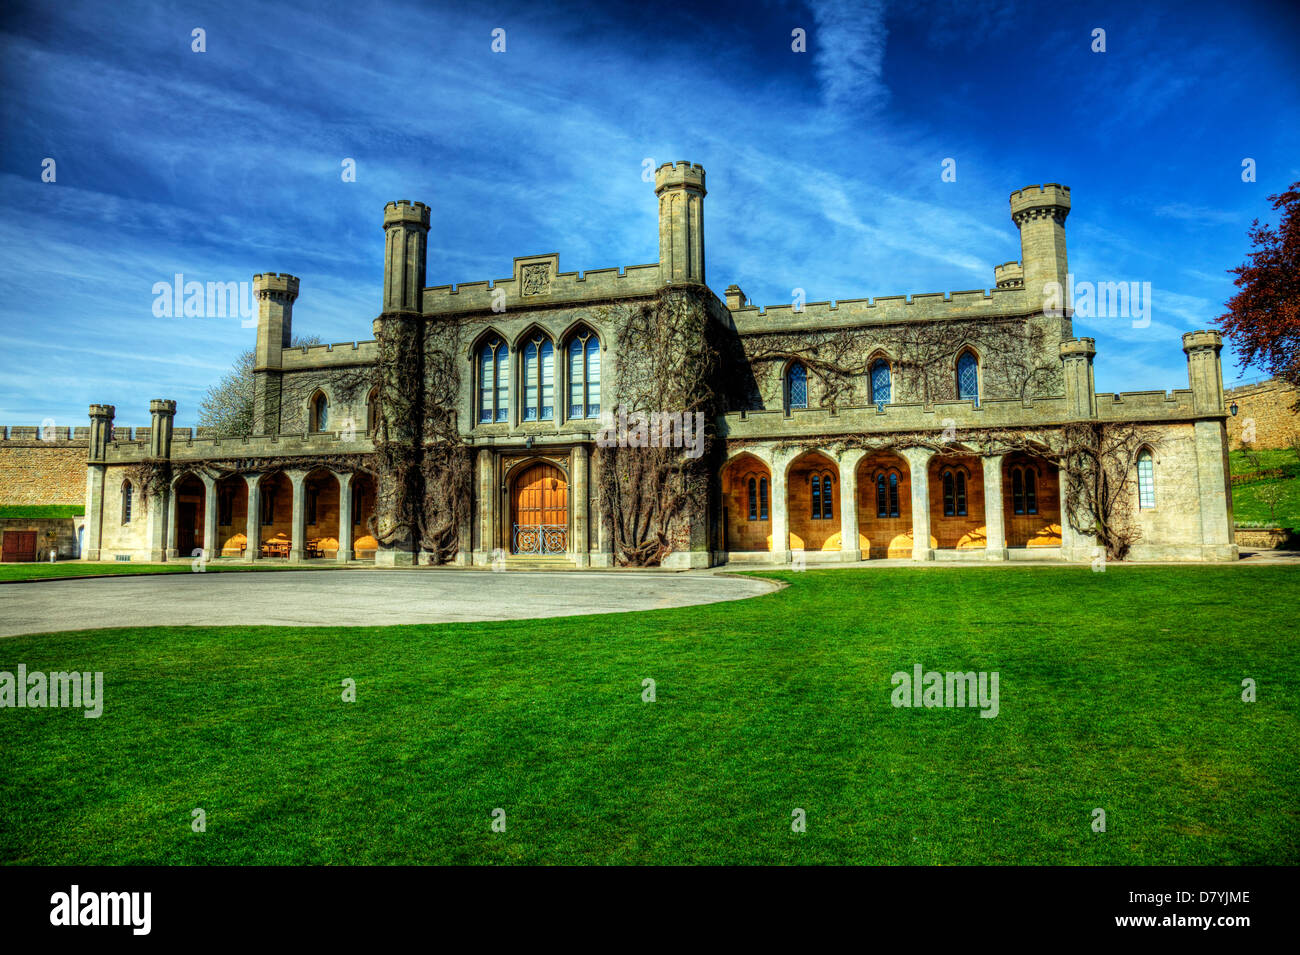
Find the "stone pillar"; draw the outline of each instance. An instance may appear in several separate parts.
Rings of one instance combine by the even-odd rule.
[[[912,560],[927,561],[933,559],[933,550],[930,545],[930,509],[928,479],[928,467],[934,452],[919,448],[908,448],[901,451],[909,465],[909,481],[911,492],[911,500],[913,543]]]
[[[150,402],[151,419],[150,442],[150,456],[156,458],[166,458],[170,457],[176,401],[172,400],[156,399]]]
[[[164,541],[166,559],[178,559],[176,532],[177,520],[177,496],[174,490],[174,481],[168,487],[166,515],[166,523]]]
[[[146,507],[146,533],[148,544],[148,560],[152,562],[162,562],[168,557],[168,523],[170,511],[169,503],[174,497],[167,488],[160,488],[157,492],[141,503]]]
[[[1096,403],[1094,369],[1093,364],[1096,352],[1094,338],[1076,338],[1062,341],[1059,346],[1059,353],[1062,361],[1067,413],[1074,419],[1091,419],[1096,417]]]
[[[217,485],[215,480],[207,474],[201,473],[199,475],[204,487],[204,526],[202,547],[204,561],[210,561],[218,557],[217,544],[217,522],[218,518]]]
[[[339,488],[338,548],[336,560],[341,563],[345,563],[353,559],[353,520],[351,483],[354,475],[349,472],[342,473],[334,472]]]
[[[89,464],[87,470],[86,497],[86,541],[83,549],[82,558],[87,561],[99,561],[101,551],[105,476],[106,468],[103,464]]]
[[[859,561],[863,556],[859,547],[857,467],[866,452],[861,449],[846,450],[841,457],[839,466],[841,537],[841,556],[843,561]]]
[[[1230,491],[1230,481],[1226,425],[1223,420],[1203,420],[1193,423],[1201,517],[1202,542],[1201,555],[1204,560],[1235,560],[1240,556],[1236,541]]]
[[[786,473],[790,457],[788,453],[777,451],[772,458],[772,496],[770,504],[772,539],[772,560],[776,563],[789,563],[791,559],[789,536],[788,496]]]
[[[260,555],[260,514],[261,510],[260,489],[261,474],[246,474],[244,477],[247,485],[248,493],[246,531],[247,540],[244,558],[249,562],[257,560]]]
[[[1004,456],[999,454],[982,457],[983,475],[984,518],[986,530],[986,540],[985,557],[990,560],[1006,560],[1008,556],[1006,543],[1005,528],[1002,471]]]
[[[1061,466],[1058,470],[1059,508],[1061,516],[1061,558],[1067,561],[1090,561],[1093,557],[1093,551],[1096,546],[1095,538],[1077,532],[1070,521],[1067,503],[1070,478],[1066,468]]]
[[[305,513],[305,480],[308,473],[300,470],[285,471],[290,481],[292,490],[292,509],[289,560],[292,564],[304,561],[304,552],[306,532]]]
[[[597,542],[597,552],[590,557],[590,564],[594,567],[610,567],[614,565],[613,552],[613,543],[610,529],[607,525],[607,516],[603,509],[606,505],[601,499],[599,491],[601,484],[601,470],[603,463],[603,451],[598,451],[589,461],[590,487],[597,489],[593,497],[589,511],[595,525],[594,531]]]
[[[584,445],[578,445],[573,448],[571,462],[573,481],[570,503],[572,510],[573,541],[571,547],[576,565],[579,569],[588,567],[590,562],[589,527],[588,515],[589,511],[588,448]]]

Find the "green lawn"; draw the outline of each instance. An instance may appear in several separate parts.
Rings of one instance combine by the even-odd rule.
[[[354,629],[120,629],[0,640],[0,670],[103,670],[106,703],[97,721],[72,710],[3,710],[0,860],[21,863],[857,863],[1262,864],[1300,862],[1300,651],[1295,624],[1300,569],[1288,567],[1112,567],[1108,569],[986,567],[817,571],[773,574],[791,585],[778,593],[741,602],[634,614],[543,621]],[[925,667],[1000,673],[1000,715],[983,720],[975,709],[904,709],[891,706],[891,673]],[[356,679],[357,703],[340,701],[342,679]],[[191,809],[206,810],[207,832],[191,833]],[[1258,681],[1258,702],[1240,699],[1246,677]],[[807,812],[807,833],[790,831],[795,808]],[[1091,831],[1092,811],[1106,810],[1107,832]],[[491,812],[505,809],[507,831],[491,831]],[[657,702],[641,702],[646,677],[657,683]]]
[[[1300,529],[1300,464],[1295,453],[1289,449],[1268,449],[1257,452],[1261,469],[1286,468],[1291,477],[1279,477],[1233,486],[1234,519],[1237,524],[1254,526],[1271,525]],[[1243,451],[1232,451],[1230,455],[1230,470],[1233,475],[1251,474],[1256,468]],[[1281,486],[1281,498],[1271,512],[1265,497],[1266,489]]]
[[[189,559],[158,564],[126,562],[89,563],[79,561],[16,563],[0,564],[0,583],[11,581],[23,581],[46,578],[110,575],[115,576],[182,573],[194,572]],[[205,572],[258,571],[299,569],[331,569],[327,567],[319,567],[314,563],[309,565],[255,564],[209,562]]]
[[[15,519],[51,519],[76,517],[84,514],[85,508],[82,503],[72,505],[0,505],[0,519],[10,518]]]

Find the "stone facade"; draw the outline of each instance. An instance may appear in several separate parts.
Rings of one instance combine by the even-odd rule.
[[[450,285],[425,284],[429,207],[404,200],[386,206],[383,303],[370,341],[289,349],[299,282],[293,275],[255,275],[259,310],[254,436],[221,440],[172,428],[174,402],[153,402],[151,427],[120,435],[112,405],[92,405],[87,454],[88,557],[187,558],[195,551],[241,559],[374,559],[381,564],[427,562],[439,553],[407,530],[392,502],[415,497],[415,511],[430,504],[432,448],[450,441],[469,463],[454,478],[468,506],[437,514],[457,564],[608,566],[624,562],[614,530],[625,513],[610,495],[615,401],[628,390],[642,344],[627,332],[634,316],[656,315],[666,295],[687,293],[703,318],[684,348],[717,351],[707,396],[706,487],[674,522],[662,564],[682,568],[745,560],[777,561],[1093,559],[1097,545],[1062,514],[1071,475],[1041,454],[1075,426],[1139,426],[1151,438],[1133,464],[1133,558],[1209,560],[1235,558],[1227,465],[1227,428],[1217,332],[1184,334],[1189,389],[1097,395],[1093,383],[1094,342],[1073,336],[1069,311],[1046,308],[1045,285],[1067,281],[1065,226],[1072,202],[1068,186],[1031,186],[1010,194],[1010,214],[1020,236],[1021,259],[994,268],[994,288],[756,307],[734,283],[719,300],[705,283],[704,169],[681,161],[656,170],[660,261],[622,268],[562,273],[556,253],[517,257],[507,278]],[[675,415],[685,408],[631,408]]]
[[[1256,449],[1288,448],[1295,436],[1300,435],[1300,417],[1295,410],[1300,404],[1300,391],[1286,382],[1276,378],[1261,382],[1225,390],[1225,404],[1237,406],[1237,413],[1227,418],[1229,440],[1232,448],[1250,447]]]
[[[85,500],[84,489],[88,429],[20,427],[0,428],[0,505],[82,504]]]

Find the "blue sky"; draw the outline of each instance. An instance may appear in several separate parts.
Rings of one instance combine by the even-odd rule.
[[[255,271],[288,271],[303,279],[293,328],[332,343],[367,338],[381,298],[383,204],[395,198],[426,201],[434,209],[427,266],[430,285],[508,277],[512,256],[557,251],[564,271],[647,263],[657,259],[655,205],[642,162],[690,159],[707,167],[706,269],[715,293],[736,281],[758,305],[786,303],[802,287],[810,301],[991,287],[993,265],[1020,257],[1007,194],[1025,185],[1056,180],[1072,187],[1073,209],[1067,224],[1070,264],[1078,280],[1151,282],[1151,325],[1136,329],[1128,319],[1076,319],[1075,332],[1096,337],[1099,391],[1186,387],[1180,332],[1210,325],[1234,290],[1226,270],[1244,261],[1250,220],[1277,221],[1264,198],[1300,178],[1299,17],[1288,3],[1068,4],[873,2],[713,4],[695,13],[685,5],[348,3],[165,5],[124,2],[7,7],[0,39],[4,83],[0,180],[0,423],[84,425],[89,402],[116,403],[119,424],[147,424],[150,398],[176,398],[179,426],[193,425],[200,395],[254,339],[237,318],[155,318],[153,285],[178,273],[197,281],[247,281]],[[791,52],[792,29],[807,30],[807,53]],[[1241,182],[1244,157],[1257,161],[1257,182]],[[206,30],[206,53],[191,52],[193,28]],[[40,181],[44,158],[56,159],[56,182]],[[506,30],[506,53],[491,52],[493,29]],[[1106,53],[1091,52],[1093,29],[1106,30]],[[356,159],[356,182],[341,181],[343,159]],[[940,180],[945,158],[956,159],[957,181]],[[1227,380],[1242,372],[1225,350]]]

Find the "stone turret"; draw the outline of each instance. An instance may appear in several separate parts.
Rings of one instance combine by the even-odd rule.
[[[383,312],[401,311],[422,312],[422,292],[425,285],[427,238],[430,222],[430,209],[425,204],[404,199],[386,204],[384,217],[385,241],[385,263]]]
[[[1022,264],[1017,261],[1012,261],[994,267],[995,287],[1001,289],[1024,288],[1024,274]]]
[[[684,161],[662,164],[655,172],[656,194],[659,199],[659,263],[661,284],[705,283],[705,269],[703,223],[703,200],[706,194],[705,171],[702,166]]]
[[[88,447],[88,461],[92,463],[103,463],[106,459],[108,443],[112,441],[113,431],[113,423],[115,416],[115,406],[103,404],[94,404],[89,406],[89,416],[91,420]]]
[[[1060,356],[1063,366],[1066,402],[1069,415],[1073,418],[1090,419],[1096,416],[1096,403],[1094,369],[1093,364],[1096,352],[1094,338],[1070,338],[1060,343]]]
[[[298,296],[300,280],[293,275],[267,272],[253,275],[254,294],[258,303],[257,338],[254,363],[254,394],[253,433],[258,436],[279,434],[280,414],[280,382],[283,350],[289,346],[291,338],[293,304]]]
[[[1187,333],[1182,336],[1183,349],[1187,355],[1189,384],[1192,391],[1194,408],[1197,413],[1215,414],[1224,412],[1224,402],[1221,361],[1222,335],[1216,330],[1199,330]]]
[[[150,442],[150,456],[156,458],[170,457],[171,445],[176,404],[174,400],[155,399],[150,402],[151,419]]]
[[[1054,183],[1026,187],[1010,195],[1011,217],[1020,231],[1023,286],[1034,301],[1045,297],[1044,285],[1055,282],[1062,291],[1059,300],[1063,302],[1068,270],[1064,224],[1071,207],[1069,187]]]

